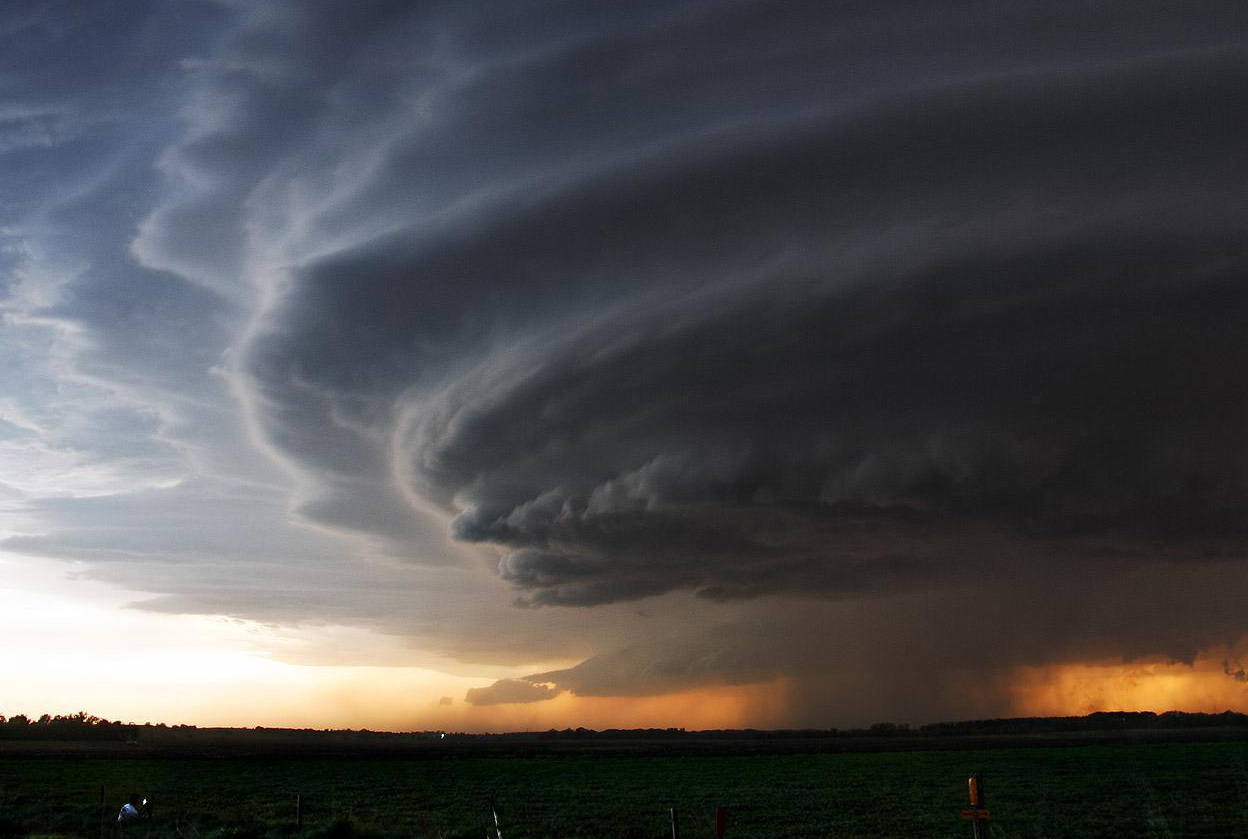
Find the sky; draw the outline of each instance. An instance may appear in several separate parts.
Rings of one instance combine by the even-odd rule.
[[[74,712],[175,723],[484,731],[584,727],[830,727],[1114,709],[1248,710],[1248,22],[1239,2],[629,2],[332,2],[264,0],[16,0],[0,8],[0,648],[0,713]]]

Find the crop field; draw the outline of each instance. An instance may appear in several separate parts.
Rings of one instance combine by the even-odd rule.
[[[503,839],[597,837],[660,839],[671,835],[669,808],[678,808],[682,838],[705,839],[714,835],[714,808],[727,807],[727,837],[971,837],[971,826],[958,815],[967,804],[967,773],[983,772],[994,837],[1183,837],[1248,836],[1248,742],[994,749],[990,750],[776,755],[447,757],[431,759],[126,759],[0,756],[0,835],[208,839],[212,837],[377,836],[482,839],[493,827],[491,801],[497,810]],[[118,807],[131,791],[154,800],[153,820],[119,828],[114,823]],[[302,798],[303,829],[295,829],[296,794]],[[101,787],[107,804],[103,829],[99,804]]]

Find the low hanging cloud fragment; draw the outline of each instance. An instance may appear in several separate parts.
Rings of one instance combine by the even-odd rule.
[[[480,706],[513,703],[528,703],[551,699],[564,691],[553,685],[538,683],[526,680],[504,679],[485,687],[468,689],[464,700],[469,704]]]

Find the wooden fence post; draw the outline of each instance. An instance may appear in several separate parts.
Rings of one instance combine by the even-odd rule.
[[[719,805],[716,809],[716,819],[715,834],[718,839],[724,839],[726,832],[726,808]]]
[[[986,804],[983,776],[979,773],[974,773],[968,777],[968,788],[971,808],[961,811],[962,818],[972,820],[974,839],[989,839],[990,827],[989,811]]]
[[[296,828],[301,830],[303,821],[302,812],[302,798],[300,793],[297,793],[295,805],[296,809]]]
[[[670,810],[670,815],[672,839],[680,839],[679,828],[679,824],[677,808],[673,807]]]

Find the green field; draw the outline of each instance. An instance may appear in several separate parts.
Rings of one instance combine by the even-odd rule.
[[[412,760],[378,759],[133,759],[0,757],[0,835],[98,836],[100,786],[108,800],[106,836],[157,837],[294,836],[295,793],[305,800],[304,836],[367,835],[482,839],[495,800],[504,839],[594,837],[660,838],[670,835],[668,808],[677,806],[685,839],[712,837],[715,806],[728,806],[728,837],[970,837],[972,828],[958,816],[966,801],[966,776],[973,770],[985,774],[994,837],[1179,837],[1248,836],[1248,742],[1195,744],[1127,745],[895,753],[666,757],[617,756],[475,757]],[[112,824],[121,801],[132,791],[154,799],[156,816],[150,823],[118,831]]]

